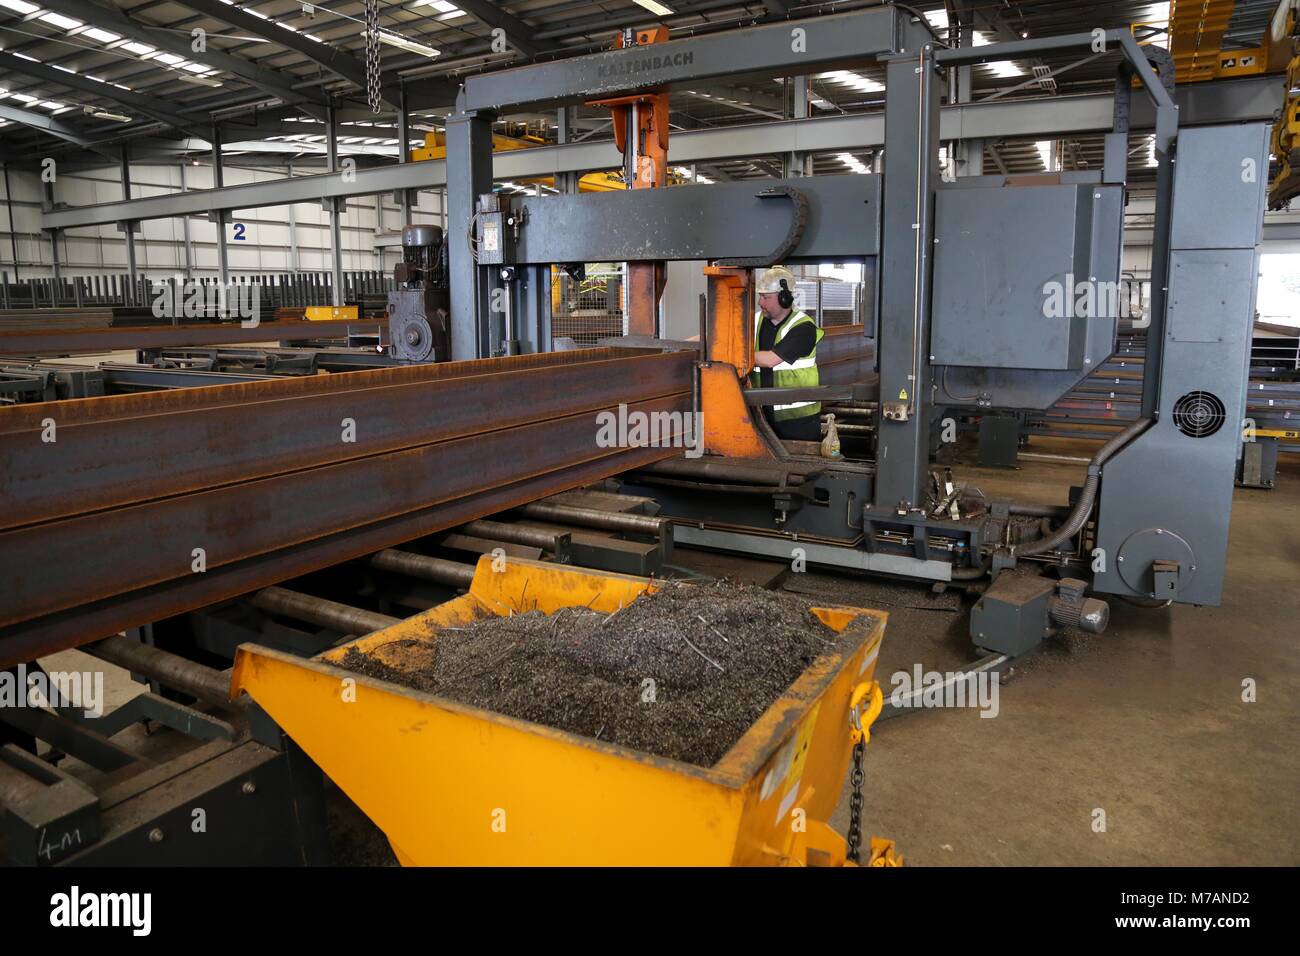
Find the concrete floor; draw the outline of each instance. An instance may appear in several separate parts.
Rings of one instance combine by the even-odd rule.
[[[1300,653],[1300,460],[1284,456],[1274,491],[1236,489],[1223,606],[1148,610],[1113,601],[1111,623],[1105,634],[1049,644],[1001,687],[999,715],[982,719],[975,710],[926,710],[883,721],[873,733],[867,753],[863,832],[893,838],[910,865],[1295,865],[1300,862]],[[1081,483],[1082,466],[1034,461],[1013,473],[962,467],[959,474],[988,492],[1048,503],[1063,503],[1069,482]],[[876,676],[888,692],[890,673],[909,666],[942,625],[912,626],[918,611],[892,614]],[[1086,456],[1093,445],[1041,438],[1033,450]],[[842,833],[848,830],[847,788],[833,822]],[[1257,703],[1242,702],[1242,681],[1256,681]],[[1093,832],[1096,809],[1105,810],[1106,832]]]

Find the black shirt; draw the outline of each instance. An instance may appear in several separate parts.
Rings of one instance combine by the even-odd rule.
[[[815,324],[811,322],[803,322],[787,333],[779,343],[773,344],[780,325],[789,318],[789,314],[776,324],[764,316],[761,320],[758,338],[758,351],[769,350],[775,352],[785,363],[792,363],[809,355],[817,345]],[[774,387],[773,369],[768,368],[760,368],[760,387],[769,388]]]

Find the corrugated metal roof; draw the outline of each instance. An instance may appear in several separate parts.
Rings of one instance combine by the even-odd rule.
[[[374,117],[364,107],[364,91],[323,60],[339,54],[355,65],[364,61],[363,4],[354,0],[309,4],[294,0],[101,0],[134,24],[130,36],[111,15],[96,16],[92,0],[0,0],[0,46],[11,56],[25,57],[79,78],[79,90],[57,79],[32,77],[0,59],[0,102],[53,118],[102,147],[131,138],[147,143],[184,136],[116,96],[137,93],[172,115],[181,114],[201,134],[217,118],[306,118],[313,101],[336,100],[348,122],[374,124],[355,128],[378,153],[392,150],[392,108]],[[491,25],[451,5],[455,0],[407,0],[381,3],[380,28],[440,51],[435,59],[388,46],[381,48],[385,82],[454,78],[469,72],[515,64],[519,58],[491,51]],[[539,57],[567,56],[611,45],[617,27],[650,23],[657,18],[631,0],[511,0],[482,6],[491,20],[493,9],[526,25],[526,41]],[[1168,4],[1120,0],[993,0],[976,6],[978,42],[1168,21]],[[671,94],[672,125],[684,129],[752,123],[791,114],[788,85],[776,80],[718,84]],[[873,67],[812,77],[813,115],[879,110],[883,105],[883,72]],[[667,0],[675,15],[662,18],[675,35],[751,22],[769,16],[762,0]],[[1062,56],[973,71],[974,99],[1011,89],[1038,72],[1070,66],[1078,57]],[[1109,89],[1115,76],[1112,57],[1084,63],[1055,76],[1056,95]],[[1235,45],[1258,44],[1273,0],[1240,0],[1227,34]],[[47,134],[11,122],[0,127],[5,155],[25,158],[60,145]],[[298,158],[292,144],[313,133],[311,124],[286,123],[278,130],[249,131],[247,140],[266,140],[267,161]],[[1042,171],[1039,146],[1030,142],[991,145],[1009,172]],[[1061,150],[1066,168],[1100,165],[1101,137],[1074,137]],[[713,165],[719,174],[740,178],[768,176],[781,169],[778,156]],[[205,30],[209,51],[235,58],[240,74],[198,55],[184,56],[194,29]],[[609,137],[603,110],[577,108],[575,127],[597,139]],[[817,172],[849,168],[835,155],[815,157]],[[943,3],[922,0],[915,5],[942,26]],[[1006,98],[1046,95],[1045,85],[1034,82]],[[876,0],[848,0],[833,5],[835,12],[876,5]],[[820,7],[789,2],[793,16],[814,15]],[[130,123],[85,114],[88,109],[132,118]],[[166,38],[185,47],[171,54],[158,45]],[[553,117],[542,117],[539,129],[553,136]],[[427,111],[424,126],[447,109]],[[997,168],[991,150],[986,152],[986,169]],[[224,11],[242,22],[233,25],[219,18]],[[869,166],[870,154],[853,154]],[[304,46],[315,58],[288,45]]]

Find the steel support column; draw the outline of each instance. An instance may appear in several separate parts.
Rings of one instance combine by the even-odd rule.
[[[218,275],[223,288],[229,284],[229,269],[227,239],[225,228],[227,220],[227,210],[219,209],[213,211],[217,229]],[[224,188],[224,181],[222,151],[222,135],[219,127],[214,126],[212,132],[212,173],[214,189]]]
[[[287,206],[289,229],[290,259],[290,272],[296,275],[301,269],[301,263],[298,242],[296,208],[296,203],[289,202]],[[287,166],[287,173],[289,178],[293,178],[293,165],[291,161]]]
[[[790,84],[793,96],[791,117],[796,120],[806,120],[809,116],[809,77],[804,75],[786,79]],[[805,151],[791,150],[783,156],[784,176],[788,178],[812,175],[812,164],[810,155]]]
[[[124,231],[130,286],[127,295],[127,305],[135,305],[135,291],[138,275],[134,237],[135,221],[125,221],[118,226]],[[129,202],[131,198],[129,144],[123,143],[121,148],[120,169],[120,177],[124,202]]]
[[[410,162],[410,153],[408,97],[404,85],[399,92],[399,106],[397,117],[399,148],[399,163],[404,164]],[[401,221],[398,226],[403,228],[412,222],[412,190],[402,189],[399,194],[399,199],[401,211]]]
[[[181,215],[180,219],[182,228],[184,255],[184,274],[187,279],[192,275],[194,266],[193,257],[192,240],[188,215]],[[187,191],[187,181],[186,166],[183,161],[179,166],[179,180],[182,192]]]
[[[940,75],[934,66],[932,45],[928,41],[889,61],[886,68],[885,169],[882,208],[882,244],[879,347],[880,414],[874,507],[879,511],[909,510],[920,505],[928,462],[929,426],[922,401],[928,397],[930,260],[932,252],[932,209],[937,167],[937,147]]]
[[[496,114],[488,112],[458,112],[448,117],[446,129],[446,166],[448,177],[446,200],[446,219],[450,253],[451,352],[454,362],[489,356],[487,326],[489,289],[467,247],[477,196],[492,190],[492,123]]]
[[[572,137],[572,131],[571,127],[573,116],[572,108],[566,106],[557,109],[557,145],[564,145],[569,143]],[[576,194],[579,190],[578,182],[581,174],[571,171],[564,171],[556,173],[554,182],[555,188],[562,194]]]
[[[346,208],[346,197],[332,197],[327,200],[329,210],[332,264],[332,304],[337,307],[345,304],[342,261],[343,257],[341,230],[342,210]],[[327,127],[327,162],[329,173],[336,176],[339,172],[338,135],[336,108],[332,106],[327,109],[326,121]]]
[[[61,281],[61,266],[59,248],[59,244],[60,230],[49,230],[49,236],[51,244],[52,264],[53,277],[56,285],[55,295],[59,295],[58,286]]]

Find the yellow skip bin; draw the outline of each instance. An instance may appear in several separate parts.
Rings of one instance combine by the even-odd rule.
[[[788,865],[844,863],[846,841],[827,824],[840,796],[854,742],[880,711],[881,695],[873,676],[887,615],[880,611],[831,607],[813,610],[834,631],[848,630],[854,639],[817,658],[713,767],[699,767],[483,710],[337,667],[349,647],[364,651],[395,641],[434,641],[439,630],[485,615],[583,605],[610,614],[656,586],[652,580],[516,559],[494,572],[490,554],[480,560],[469,593],[409,619],[308,660],[254,645],[239,648],[232,677],[231,697],[247,692],[384,832],[404,865]],[[862,862],[880,866],[897,864],[890,841],[872,840],[862,848]]]

